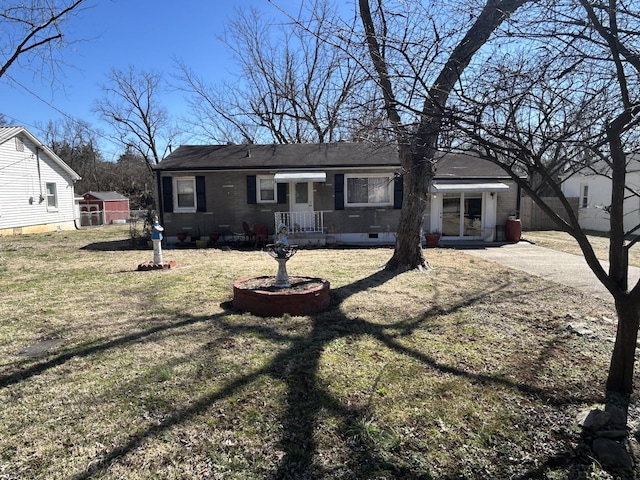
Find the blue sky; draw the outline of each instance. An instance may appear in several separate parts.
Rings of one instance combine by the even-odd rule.
[[[95,101],[103,95],[98,84],[106,82],[106,75],[112,68],[123,69],[132,64],[139,70],[155,70],[168,76],[176,70],[172,58],[180,58],[198,74],[212,81],[221,81],[233,67],[229,53],[216,37],[224,32],[225,21],[234,16],[236,7],[254,6],[265,12],[265,17],[284,18],[275,6],[267,0],[184,0],[180,2],[165,0],[91,0],[89,8],[72,19],[68,26],[68,32],[71,38],[80,40],[64,51],[65,67],[57,79],[60,85],[52,86],[50,81],[41,79],[15,65],[7,72],[17,83],[4,77],[0,79],[0,112],[6,116],[10,124],[27,126],[37,137],[40,133],[38,126],[44,126],[50,120],[60,119],[64,114],[87,121],[96,128],[103,126],[92,110]],[[182,94],[171,94],[162,99],[172,115],[178,116],[186,110]],[[297,13],[302,0],[273,0],[279,7],[288,12]],[[106,159],[116,159],[120,152],[120,146],[104,144],[102,148]]]

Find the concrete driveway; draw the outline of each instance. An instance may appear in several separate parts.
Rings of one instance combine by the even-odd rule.
[[[609,301],[613,301],[611,294],[605,289],[591,270],[582,256],[565,253],[535,245],[525,241],[517,242],[519,243],[464,250],[468,254],[499,263],[505,266],[515,269],[571,287],[575,288]],[[640,268],[629,267],[629,285],[633,287],[640,277]],[[602,261],[604,268],[608,270],[608,262]]]

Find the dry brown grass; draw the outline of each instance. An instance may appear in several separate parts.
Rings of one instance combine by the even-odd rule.
[[[126,229],[116,227],[48,235],[0,238],[0,394],[0,479],[79,479],[208,478],[439,479],[568,478],[580,467],[592,478],[610,478],[579,444],[572,422],[577,411],[601,399],[613,332],[611,304],[453,250],[435,249],[427,251],[433,270],[392,276],[379,269],[392,253],[388,248],[303,250],[289,261],[289,273],[322,277],[331,281],[333,305],[328,311],[308,317],[261,318],[228,309],[233,279],[275,273],[276,263],[264,252],[215,249],[165,251],[165,258],[177,261],[178,268],[165,272],[135,272],[136,264],[151,259],[151,251],[126,249]],[[18,354],[25,348],[46,339],[60,339],[62,344],[38,358]],[[569,322],[583,322],[594,334],[580,337],[566,327]]]

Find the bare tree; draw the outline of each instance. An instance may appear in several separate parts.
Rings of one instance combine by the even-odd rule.
[[[470,146],[479,154],[501,166],[562,229],[577,241],[590,268],[614,298],[618,325],[606,386],[607,395],[632,393],[636,345],[640,323],[640,283],[629,286],[628,251],[637,243],[640,224],[624,230],[624,199],[631,197],[640,198],[638,188],[626,181],[630,158],[639,152],[640,72],[640,19],[636,11],[624,3],[615,1],[604,3],[581,0],[573,5],[545,5],[543,23],[534,17],[519,25],[508,51],[494,56],[486,66],[482,79],[464,93],[450,113],[458,129],[467,135],[459,147]],[[562,182],[580,169],[607,176],[612,184],[611,202],[608,208],[610,225],[608,266],[600,262],[562,190]],[[541,182],[563,203],[564,217],[552,208],[541,194]],[[526,51],[526,55],[513,56],[519,51]]]
[[[232,54],[243,82],[226,83],[220,86],[212,86],[179,61],[181,88],[190,94],[193,113],[198,128],[205,138],[218,142],[266,142],[287,143],[328,142],[350,138],[349,121],[355,117],[353,110],[357,104],[354,100],[367,79],[353,57],[325,40],[332,28],[331,11],[323,2],[310,20],[295,22],[280,28],[265,20],[264,14],[255,9],[238,10],[237,17],[231,22],[222,40]]]
[[[384,99],[386,113],[391,124],[398,144],[403,173],[404,195],[394,254],[385,267],[389,269],[401,270],[427,267],[421,246],[420,233],[429,190],[435,171],[435,156],[444,122],[444,111],[451,93],[476,54],[500,25],[527,0],[488,0],[482,9],[473,12],[471,5],[465,16],[452,12],[448,20],[444,11],[434,11],[430,5],[423,5],[419,2],[394,4],[393,10],[383,1],[359,0],[360,15],[375,74]],[[471,26],[465,29],[468,18],[472,19]],[[451,25],[445,32],[443,24]]]
[[[55,71],[61,59],[56,55],[67,42],[66,36],[63,32],[64,23],[80,11],[83,4],[86,0],[65,1],[61,0],[32,0],[25,2],[3,2],[0,8],[0,77],[1,79],[14,64],[20,64],[20,68],[28,68],[36,70],[40,68],[46,69],[50,72]]]
[[[104,97],[96,102],[95,111],[100,114],[103,119],[113,127],[116,139],[127,149],[132,149],[145,159],[150,168],[162,159],[177,136],[177,130],[171,123],[168,112],[161,104],[159,98],[162,86],[163,77],[159,73],[146,71],[138,72],[132,65],[125,70],[112,69],[108,77],[108,83],[102,86]]]
[[[56,122],[49,121],[43,129],[44,135],[44,142],[75,171],[82,177],[76,184],[75,188],[78,193],[83,193],[92,190],[101,190],[105,180],[104,170],[102,166],[103,160],[101,154],[97,148],[97,142],[92,128],[87,122],[70,118],[66,118]]]

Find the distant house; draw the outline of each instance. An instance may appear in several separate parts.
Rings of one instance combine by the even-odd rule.
[[[612,187],[610,166],[602,160],[564,179],[562,185],[562,191],[566,197],[579,197],[578,218],[581,229],[603,232],[610,232],[610,217],[608,212],[611,204]],[[628,160],[625,184],[628,190],[625,194],[624,207],[624,230],[629,231],[640,224],[640,184],[640,159],[633,157]]]
[[[169,242],[180,232],[193,236],[208,235],[213,232],[243,233],[242,223],[265,225],[271,236],[281,222],[286,224],[297,244],[393,244],[403,198],[403,177],[396,146],[339,142],[326,144],[248,145],[221,145],[181,146],[154,167],[161,199],[161,219]],[[500,169],[491,163],[469,155],[441,155],[423,226],[424,232],[439,231],[445,241],[493,241],[496,237],[497,226],[501,227],[518,207],[519,192],[514,182]]]
[[[2,126],[0,132],[0,235],[42,232],[56,230],[72,229],[77,227],[78,214],[74,192],[74,183],[81,178],[59,157],[25,128],[20,126],[6,127]]]
[[[129,208],[129,199],[115,191],[108,191],[104,192],[88,192],[83,195],[83,199],[79,203],[82,226],[101,225],[116,223],[125,223],[129,217],[130,213]]]

